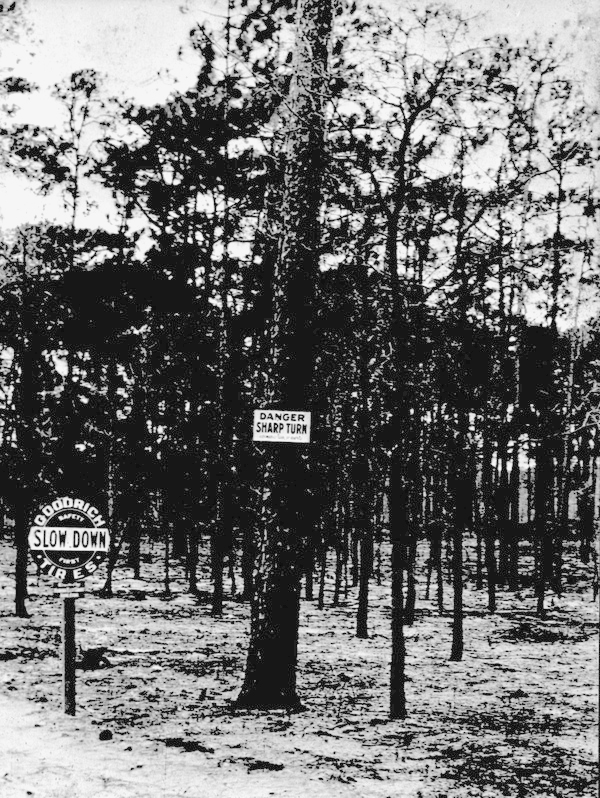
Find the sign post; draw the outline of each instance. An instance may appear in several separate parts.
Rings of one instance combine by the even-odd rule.
[[[65,714],[74,716],[76,712],[76,651],[75,628],[75,605],[76,597],[66,595],[63,599],[63,627],[63,708]]]
[[[101,515],[97,508],[82,500],[66,496],[57,499],[42,507],[29,531],[28,541],[32,556],[41,572],[55,578],[56,595],[62,597],[63,607],[62,632],[63,644],[63,706],[65,714],[76,715],[76,646],[75,629],[76,599],[84,595],[82,580],[95,571],[108,553],[110,542],[109,532]]]

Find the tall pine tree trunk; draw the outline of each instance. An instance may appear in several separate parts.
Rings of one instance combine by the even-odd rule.
[[[327,68],[332,19],[331,0],[299,0],[296,11],[296,41],[288,108],[281,247],[276,274],[275,308],[271,331],[271,363],[269,404],[288,409],[310,409],[314,353],[312,344],[315,298],[319,261],[319,212],[321,201],[321,182],[324,164],[324,99],[327,87]],[[251,608],[250,639],[244,681],[237,704],[249,708],[293,708],[299,705],[296,683],[300,580],[306,547],[305,512],[307,498],[305,489],[309,481],[309,460],[303,446],[296,444],[271,444],[266,463],[262,514]]]
[[[452,572],[453,576],[453,634],[450,661],[462,661],[464,644],[463,620],[464,616],[463,597],[463,544],[465,533],[470,529],[472,516],[472,500],[473,482],[468,465],[467,442],[469,420],[466,412],[461,410],[459,414],[455,464],[451,472],[451,493],[454,505],[452,538],[453,544]]]
[[[25,239],[23,236],[22,245],[21,274],[21,325],[19,330],[21,339],[20,374],[17,395],[18,418],[17,425],[17,442],[20,450],[21,462],[20,485],[15,497],[14,508],[16,557],[15,564],[15,615],[24,618],[29,617],[26,607],[27,589],[28,537],[29,522],[33,511],[34,487],[37,473],[38,450],[35,426],[35,346],[36,338],[31,303],[32,294],[27,273],[27,256]]]
[[[518,533],[519,527],[520,493],[520,464],[519,455],[520,449],[519,434],[517,425],[515,424],[512,458],[512,466],[509,485],[510,503],[510,549],[509,562],[508,585],[509,589],[514,591],[518,589],[519,585],[519,537]]]
[[[392,644],[390,690],[390,718],[403,720],[406,716],[405,669],[406,651],[404,629],[404,597],[403,593],[406,545],[406,528],[408,520],[408,500],[400,452],[396,451],[392,457],[390,473],[389,516],[392,549],[391,556],[392,600],[391,607],[392,612],[391,627]]]
[[[368,607],[369,585],[373,570],[374,542],[373,503],[373,482],[370,459],[371,452],[370,415],[370,393],[369,354],[366,340],[362,340],[360,348],[358,369],[359,373],[359,392],[357,456],[356,461],[357,492],[356,513],[358,531],[360,535],[360,572],[356,635],[363,639],[368,637]],[[360,301],[362,328],[368,330],[370,303],[368,269],[368,257],[364,257],[359,265]],[[367,240],[371,229],[371,224],[367,223],[364,235]]]
[[[492,433],[491,426],[488,421],[487,407],[484,411],[483,432],[484,437],[482,451],[482,493],[484,509],[483,523],[484,527],[484,553],[485,567],[487,579],[488,609],[490,613],[494,613],[497,607],[496,592],[497,575],[496,552],[495,517],[492,495],[493,488],[492,483],[492,456],[493,446],[491,437]]]
[[[551,506],[553,499],[553,459],[552,446],[549,437],[545,436],[540,439],[536,448],[535,488],[534,492],[537,557],[536,591],[537,601],[537,613],[542,619],[546,616],[545,599],[546,586],[550,583],[552,576],[553,534],[553,514]]]
[[[216,455],[217,469],[216,503],[215,522],[211,538],[211,568],[213,585],[212,608],[212,615],[218,617],[222,615],[224,590],[223,575],[225,554],[232,549],[233,542],[233,522],[232,515],[233,493],[233,477],[231,465],[231,441],[233,433],[232,400],[233,382],[231,372],[232,351],[231,320],[229,301],[232,279],[232,265],[229,254],[230,224],[229,198],[226,193],[224,197],[222,273],[220,289],[220,309],[218,354]],[[223,165],[226,174],[228,165],[228,147],[226,142],[224,146]],[[230,24],[228,15],[227,26],[227,58],[229,58],[230,38]],[[226,102],[224,124],[228,122],[228,104]],[[225,70],[228,76],[228,64]]]

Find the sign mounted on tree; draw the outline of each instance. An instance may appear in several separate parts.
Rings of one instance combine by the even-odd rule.
[[[83,579],[95,571],[108,554],[110,543],[110,537],[103,518],[98,509],[89,503],[82,500],[66,496],[57,499],[42,507],[29,531],[28,542],[34,560],[44,574],[54,577],[58,583],[70,584]]]
[[[306,411],[270,410],[254,410],[253,433],[253,440],[267,442],[306,443],[310,443],[311,413]]]

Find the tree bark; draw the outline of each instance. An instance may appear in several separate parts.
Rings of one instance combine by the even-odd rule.
[[[33,510],[34,486],[37,477],[38,459],[38,445],[35,428],[35,364],[36,334],[35,323],[31,307],[32,294],[27,273],[27,255],[25,237],[22,242],[21,279],[21,324],[20,328],[21,340],[20,375],[17,397],[19,413],[17,424],[17,442],[20,450],[21,462],[20,484],[17,491],[14,511],[16,556],[15,565],[15,613],[17,617],[25,618],[30,616],[25,605],[28,594],[27,586],[28,540],[29,520]]]
[[[405,669],[406,651],[404,629],[404,578],[406,543],[406,532],[408,509],[408,502],[402,464],[399,452],[395,452],[392,458],[390,474],[390,485],[389,508],[392,551],[391,555],[392,585],[392,616],[391,629],[392,643],[390,685],[390,718],[403,720],[406,716]]]
[[[553,514],[550,506],[553,499],[553,462],[551,441],[544,436],[538,443],[536,450],[536,464],[534,500],[535,504],[535,520],[537,551],[537,572],[536,581],[537,613],[542,618],[546,617],[545,600],[546,588],[552,577],[553,531]]]
[[[312,340],[316,288],[319,263],[321,184],[324,162],[324,102],[327,85],[327,68],[332,19],[331,0],[299,0],[296,11],[296,41],[288,108],[281,246],[275,278],[275,304],[271,330],[271,368],[268,400],[270,405],[286,409],[310,409],[314,354]],[[244,681],[237,703],[241,708],[294,708],[299,706],[296,683],[300,580],[306,547],[305,521],[307,496],[304,490],[309,483],[309,459],[302,446],[295,444],[271,444],[265,470],[261,524],[256,547],[257,553],[251,614],[250,639]]]
[[[463,544],[464,534],[470,529],[473,485],[468,466],[468,457],[466,449],[468,430],[468,418],[465,411],[460,411],[459,416],[455,465],[451,473],[452,477],[451,492],[454,502],[453,525],[453,553],[452,564],[454,597],[453,602],[453,634],[450,661],[462,661],[464,643],[463,620],[464,616],[463,597]]]

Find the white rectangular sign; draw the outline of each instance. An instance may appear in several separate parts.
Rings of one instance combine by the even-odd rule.
[[[97,529],[92,527],[61,527],[35,526],[30,528],[28,539],[29,547],[34,550],[67,551],[102,551],[107,552],[109,548],[109,541],[108,530],[104,528]]]
[[[311,413],[306,411],[270,410],[254,410],[253,433],[253,441],[304,443],[310,443]]]

